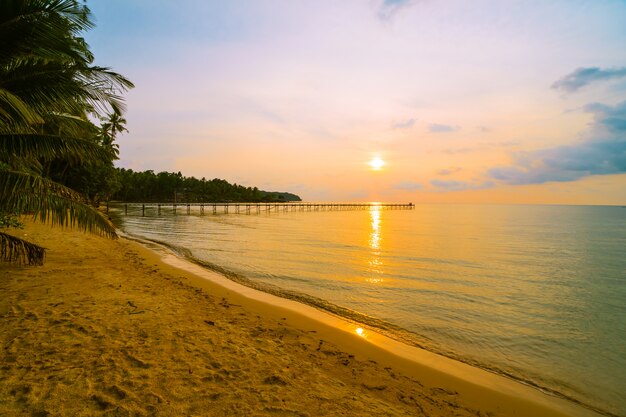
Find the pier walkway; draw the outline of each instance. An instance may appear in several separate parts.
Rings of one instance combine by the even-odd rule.
[[[374,208],[398,210],[403,209],[414,209],[414,203],[316,203],[298,202],[276,203],[165,203],[134,203],[112,202],[107,204],[106,209],[108,214],[109,208],[123,209],[125,215],[136,214],[146,215],[146,213],[159,215],[163,213],[176,214],[180,213],[193,214],[205,214],[207,211],[212,214],[248,214],[266,212],[291,212],[353,210],[367,210]]]

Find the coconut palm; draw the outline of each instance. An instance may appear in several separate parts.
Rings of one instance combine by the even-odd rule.
[[[99,117],[112,109],[121,112],[124,107],[120,93],[134,86],[130,81],[106,68],[92,65],[93,57],[79,33],[92,27],[89,9],[75,0],[2,0],[0,6],[0,68],[0,214],[32,214],[35,219],[55,225],[74,226],[115,238],[115,231],[111,224],[92,207],[81,194],[44,176],[46,161],[64,159],[82,162],[110,160],[111,154],[93,139],[94,127],[88,119],[88,113]],[[26,261],[31,264],[42,263],[45,251],[41,247],[0,232],[0,259],[11,261]]]
[[[118,133],[128,132],[125,126],[127,122],[123,117],[120,109],[113,105],[113,111],[106,117],[101,119],[102,123],[100,128],[103,139],[103,143],[107,145],[111,145],[114,141]]]

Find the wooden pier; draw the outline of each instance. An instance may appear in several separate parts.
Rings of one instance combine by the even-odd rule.
[[[106,210],[114,208],[123,210],[125,215],[134,214],[140,214],[145,217],[147,213],[152,215],[170,214],[198,214],[203,215],[207,213],[214,214],[255,214],[275,212],[299,212],[353,210],[369,210],[373,208],[396,210],[414,209],[413,203],[309,203],[301,202],[279,203],[167,203],[112,203],[107,204]]]

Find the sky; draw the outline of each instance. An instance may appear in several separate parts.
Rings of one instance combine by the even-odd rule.
[[[122,156],[116,165],[135,170],[178,171],[187,176],[214,178],[267,190],[294,192],[307,201],[359,201],[545,204],[626,204],[626,0],[525,0],[231,0],[87,0],[97,26],[84,35],[100,64],[127,76],[137,87],[126,94],[128,131],[118,138]]]

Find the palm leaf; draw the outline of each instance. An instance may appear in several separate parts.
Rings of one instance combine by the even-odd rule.
[[[98,131],[97,127],[87,118],[87,113],[93,113],[92,109],[88,107],[83,110],[83,114],[79,115],[73,115],[65,112],[52,110],[43,115],[47,132],[55,132],[56,136],[75,138],[94,138]]]
[[[81,69],[77,74],[77,79],[82,82],[83,89],[88,95],[86,102],[91,104],[96,108],[103,110],[105,113],[109,111],[109,107],[115,112],[120,112],[125,110],[125,105],[122,98],[118,93],[126,92],[130,89],[134,88],[134,84],[129,80],[121,75],[110,70],[111,68],[94,66]]]
[[[44,121],[37,112],[36,112],[21,99],[16,95],[5,89],[0,87],[0,120],[11,121],[17,121],[29,125],[42,123]]]
[[[123,100],[119,94],[135,86],[129,80],[105,67],[90,67],[83,63],[68,64],[55,62],[40,63],[36,62],[27,62],[5,67],[1,75],[2,87],[10,91],[24,101],[30,104],[32,108],[42,114],[54,107],[58,111],[70,114],[80,114],[86,104],[101,113],[106,114],[110,108],[124,109]]]
[[[0,169],[0,211],[13,212],[20,214],[31,213],[34,219],[44,222],[49,222],[54,225],[77,227],[85,231],[94,232],[113,238],[117,237],[115,229],[108,220],[92,207],[88,205],[82,195],[69,188],[37,175],[4,169]]]
[[[3,40],[3,44],[0,50],[0,65],[19,59],[39,59],[50,60],[69,59],[74,60],[77,53],[82,55],[85,59],[93,59],[87,48],[80,46],[79,37],[67,37],[67,34],[75,35],[81,31],[93,27],[90,17],[88,8],[79,4],[76,0],[3,0],[0,4],[0,36]]]
[[[6,134],[0,133],[0,159],[8,159],[9,157],[32,158],[41,158],[47,160],[51,160],[55,158],[67,158],[71,160],[106,160],[109,156],[108,151],[99,146],[95,142],[80,138],[66,137],[54,135],[49,135],[33,133],[20,133]]]
[[[0,0],[0,122],[0,212],[28,214],[41,221],[64,226],[76,226],[84,230],[116,237],[115,231],[110,222],[89,204],[81,194],[42,176],[49,175],[53,178],[63,178],[69,165],[78,161],[83,166],[111,164],[118,150],[112,142],[104,143],[100,137],[100,132],[85,115],[92,114],[101,118],[110,108],[118,113],[123,106],[121,94],[134,86],[129,80],[107,68],[92,65],[94,57],[80,32],[93,27],[89,10],[81,0]],[[1,260],[43,263],[44,249],[2,232],[0,236]],[[61,167],[60,172],[50,171],[51,167]]]
[[[30,265],[42,265],[45,257],[45,248],[39,246],[2,232],[0,232],[0,261],[16,263],[27,263]]]

